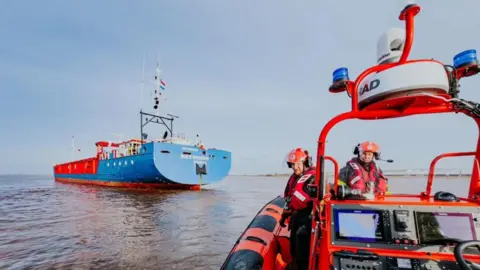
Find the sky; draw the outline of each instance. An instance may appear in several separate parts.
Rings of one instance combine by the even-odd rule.
[[[158,58],[167,87],[161,111],[180,116],[174,123],[174,131],[184,133],[192,139],[199,133],[206,146],[232,151],[232,174],[282,172],[287,170],[283,160],[290,149],[300,146],[316,153],[318,136],[324,125],[334,116],[350,109],[350,98],[345,94],[330,94],[328,90],[335,68],[348,66],[351,79],[375,63],[377,38],[391,27],[404,27],[404,22],[398,20],[399,13],[406,4],[406,0],[336,1],[290,1],[256,0],[233,1],[211,0],[194,1],[138,0],[28,1],[18,0],[0,2],[0,122],[4,153],[0,158],[0,173],[52,173],[52,164],[70,161],[72,157],[72,136],[75,136],[75,146],[81,149],[73,158],[84,158],[95,155],[95,141],[120,139],[114,134],[122,134],[124,139],[140,136],[139,109],[151,111],[152,105],[148,95],[153,86],[145,84],[143,103],[141,98],[142,58],[145,52],[145,78],[152,79]],[[428,168],[433,157],[444,152],[474,150],[478,133],[473,121],[463,115],[430,115],[378,121],[349,120],[335,127],[328,136],[327,153],[343,164],[351,157],[354,145],[365,140],[373,140],[380,144],[383,157],[396,160],[394,164],[380,164],[384,170],[403,168]],[[410,58],[433,58],[452,65],[454,55],[466,49],[480,49],[479,20],[474,20],[480,7],[480,1],[426,1],[416,1],[423,9],[416,18],[416,31]],[[479,77],[470,77],[461,82],[461,98],[480,101]],[[452,168],[471,168],[473,158],[456,158],[441,161],[438,166]],[[151,137],[161,137],[164,130],[152,127],[147,130]]]

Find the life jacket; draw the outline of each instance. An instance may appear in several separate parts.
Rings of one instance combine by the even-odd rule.
[[[298,176],[294,173],[292,173],[292,174],[287,182],[287,184],[285,188],[284,194],[284,198],[286,198],[291,197],[292,193],[291,191],[292,191],[294,185],[299,177],[302,175]]]
[[[291,197],[293,193],[293,189],[295,186],[295,185],[299,179],[300,178],[307,173],[308,173],[313,170],[313,174],[317,173],[315,167],[309,167],[311,168],[307,168],[307,169],[304,173],[300,175],[297,175],[294,173],[293,172],[288,181],[284,191],[284,198]]]
[[[293,187],[290,192],[291,194],[291,198],[290,205],[292,209],[298,211],[306,208],[311,205],[315,197],[311,197],[308,193],[308,185],[313,184],[315,178],[316,170],[314,167],[308,169],[308,171],[303,174],[295,183]]]
[[[361,190],[361,192],[366,192],[367,188],[367,182],[374,182],[375,192],[376,194],[381,193],[387,193],[387,182],[385,178],[381,172],[373,161],[370,164],[370,171],[368,171],[358,162],[356,158],[353,159],[346,163],[353,169],[353,175],[347,180],[349,184],[350,188],[355,189]]]

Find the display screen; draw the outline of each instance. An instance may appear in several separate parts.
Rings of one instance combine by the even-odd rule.
[[[339,239],[354,241],[371,242],[375,242],[383,239],[383,226],[381,212],[370,210],[336,210],[335,215],[335,224],[336,238]]]
[[[412,269],[412,267],[411,260],[409,259],[398,258],[397,261],[397,265],[398,269]]]
[[[476,240],[476,237],[473,222],[470,214],[452,213],[442,213],[420,212],[416,212],[416,221],[418,228],[419,237],[420,243],[425,242],[442,239],[451,238],[462,240]]]

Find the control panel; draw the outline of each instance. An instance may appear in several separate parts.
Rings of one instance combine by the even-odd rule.
[[[356,253],[348,250],[337,251],[333,253],[334,269],[356,269],[460,269],[458,264],[454,261],[443,261],[424,259],[415,259],[403,257],[394,257],[379,256],[361,248],[375,248],[389,251],[395,256],[395,250],[453,254],[453,246],[459,242],[480,239],[480,207],[462,207],[455,203],[450,206],[414,205],[385,205],[371,204],[363,202],[359,204],[333,204],[331,210],[331,245],[339,247],[343,246],[356,248]],[[463,254],[475,254],[480,255],[479,249],[466,249]]]
[[[334,269],[341,270],[353,270],[357,269],[368,270],[390,270],[394,269],[399,270],[421,270],[425,269],[436,270],[443,270],[447,269],[452,270],[461,269],[455,261],[442,261],[432,260],[414,259],[402,257],[385,257],[377,256],[371,253],[359,251],[358,253],[354,253],[345,251],[333,252],[334,264]]]
[[[421,249],[425,251],[439,252],[439,246],[449,245],[449,239],[454,239],[459,241],[476,240],[480,237],[480,208],[474,207],[444,206],[430,206],[358,204],[337,204],[332,207],[331,239],[333,245],[361,247],[372,247],[386,249],[417,250]]]

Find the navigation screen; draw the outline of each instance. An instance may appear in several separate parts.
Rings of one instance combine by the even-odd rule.
[[[411,260],[409,259],[397,258],[397,265],[398,269],[412,269],[412,267]]]
[[[417,222],[420,243],[447,238],[452,238],[466,241],[467,240],[476,240],[476,237],[473,222],[470,214],[452,213],[438,213],[420,212],[416,212],[416,224]]]
[[[381,213],[376,211],[356,210],[336,210],[335,216],[336,238],[354,241],[358,241],[375,242],[383,239],[383,233]]]

